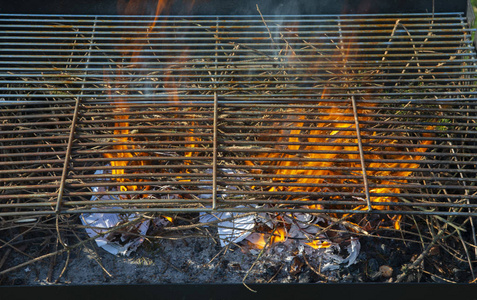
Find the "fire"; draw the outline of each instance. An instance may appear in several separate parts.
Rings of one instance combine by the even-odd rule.
[[[355,193],[363,188],[357,188],[362,182],[358,179],[349,178],[343,179],[346,175],[353,175],[357,178],[362,175],[360,157],[357,153],[357,141],[353,110],[350,104],[336,104],[324,99],[330,96],[325,88],[315,111],[320,113],[310,116],[305,110],[290,108],[285,112],[291,116],[290,123],[294,128],[289,130],[285,128],[280,131],[281,137],[276,142],[282,150],[299,151],[307,161],[297,161],[298,155],[279,151],[256,155],[260,158],[268,158],[259,164],[283,167],[275,169],[273,181],[284,183],[279,186],[273,186],[268,191],[304,192],[313,193],[334,191],[338,192]],[[385,177],[407,177],[413,173],[409,170],[418,168],[422,156],[415,154],[425,152],[431,141],[423,139],[420,143],[423,147],[412,148],[406,151],[400,148],[398,139],[392,141],[378,138],[379,132],[368,130],[362,132],[362,137],[369,144],[387,143],[385,150],[378,146],[364,146],[367,175],[380,188],[372,188],[368,191],[373,195],[384,194],[399,194],[401,190],[394,185],[407,183],[406,179],[379,179]],[[138,146],[134,145],[134,135],[129,129],[129,109],[119,100],[114,133],[117,137],[113,146],[114,152],[103,155],[111,160],[112,173],[117,181],[128,184],[120,185],[120,191],[124,192],[142,190],[148,190],[150,186],[133,184],[131,182],[144,182],[144,180],[132,180],[125,178],[127,166],[146,166],[149,160],[127,160],[136,157],[145,157],[151,154],[141,152]],[[274,244],[286,241],[286,227],[279,227],[271,234],[263,234],[256,244],[257,248],[262,249],[268,244]],[[192,121],[188,123],[190,136],[183,138],[184,146],[191,150],[184,152],[184,158],[197,157],[198,153],[193,150],[197,148],[201,139],[194,136],[194,126],[196,122]],[[171,0],[158,0],[154,13],[155,17],[145,33],[146,38],[154,31],[159,15],[170,6]],[[131,0],[124,10],[125,14],[140,14],[142,9],[146,9],[142,0]],[[369,103],[369,109],[359,109],[359,121],[364,124],[374,121],[370,115],[373,104]],[[164,87],[172,91],[176,86],[173,70],[164,80]],[[397,197],[381,196],[371,196],[370,201],[388,203],[397,202]],[[142,48],[125,50],[125,54],[131,55],[131,61],[137,62]],[[328,243],[315,240],[306,244],[316,249],[330,247]],[[340,63],[346,65],[351,49],[339,49],[343,59]],[[401,154],[384,155],[375,153],[382,150]],[[372,209],[385,210],[390,206],[374,205]],[[395,228],[399,228],[400,217],[393,217]],[[296,60],[296,54],[292,48],[286,50]],[[368,207],[364,204],[353,209],[363,210]],[[187,55],[180,55],[178,60],[186,60]],[[172,93],[171,100],[178,101],[177,96]],[[185,165],[191,164],[191,160],[184,160]],[[321,206],[313,205],[308,208],[322,208]],[[246,165],[254,165],[254,162],[246,161]],[[291,180],[297,185],[286,185]],[[390,163],[389,160],[406,162]],[[337,200],[341,197],[334,197],[330,199]],[[314,125],[309,124],[319,124],[319,128]],[[141,44],[134,40],[134,44]],[[430,135],[423,134],[423,138]]]
[[[121,150],[125,152],[111,153],[105,153],[104,156],[111,159],[111,166],[119,168],[112,169],[112,175],[119,175],[117,176],[125,175],[124,167],[127,166],[127,161],[115,160],[113,159],[118,158],[125,158],[132,157],[132,154],[129,152],[127,152],[128,146],[123,144],[129,141],[129,137],[120,137],[116,139],[116,144],[112,148],[116,150]],[[119,130],[117,129],[112,132],[116,135],[128,135],[130,130]],[[127,122],[123,122],[119,123],[115,123],[115,127],[127,127],[129,126]],[[129,116],[125,115],[116,115],[115,118],[120,119],[127,120]],[[129,190],[127,186],[120,186],[120,190],[124,192]],[[121,182],[125,182],[125,178],[117,178],[117,180]],[[131,190],[136,190],[138,186],[130,186]]]
[[[118,128],[113,131],[113,134],[118,136],[114,139],[113,152],[103,154],[104,158],[109,158],[111,166],[114,167],[112,173],[114,180],[124,183],[130,183],[119,186],[119,190],[123,192],[134,191],[146,191],[151,188],[147,185],[142,185],[130,184],[137,182],[145,183],[145,179],[129,179],[125,178],[127,166],[144,166],[150,164],[150,160],[128,160],[137,157],[147,157],[152,155],[149,153],[141,152],[138,146],[133,144],[135,140],[133,132],[128,129],[130,126],[128,113],[130,109],[126,103],[120,98],[113,98],[117,104],[116,115],[113,117],[118,121],[113,125]],[[124,0],[118,0],[118,11],[126,15],[149,15],[153,13],[154,17],[149,25],[143,35],[139,35],[137,39],[131,39],[127,36],[126,41],[132,45],[122,50],[122,54],[130,59],[130,61],[137,64],[144,63],[141,59],[141,52],[148,44],[144,42],[144,38],[148,38],[153,32],[156,26],[159,16],[169,9],[173,1],[171,0],[157,0],[155,7],[150,5],[149,1],[137,0],[126,1]],[[190,142],[190,144],[185,144],[185,147],[192,148],[196,148],[198,144],[194,144],[200,139],[192,136],[194,132],[191,128],[188,132],[191,136],[184,137],[184,142]],[[176,83],[171,84],[169,81],[175,81],[174,74],[169,74],[165,73],[169,76],[164,79],[164,87],[169,90],[177,88]],[[112,83],[119,87],[122,79],[121,71],[118,71],[116,83]],[[175,93],[171,93],[171,99],[174,103],[179,101],[178,97]],[[185,152],[183,156],[190,157],[197,155],[197,152]],[[196,1],[190,1],[186,7],[191,10]],[[180,60],[186,61],[186,55],[180,55]],[[137,173],[145,172],[139,168],[133,172]],[[140,193],[139,197],[147,197],[148,195]],[[188,126],[192,127],[197,123],[191,122]],[[190,160],[183,162],[186,164],[191,164]],[[127,194],[120,197],[126,197],[131,198]],[[172,218],[168,217],[167,219],[172,222]],[[159,31],[154,34],[160,34]]]
[[[117,181],[125,183],[131,180],[124,178],[125,173],[125,169],[128,165],[143,166],[147,164],[147,161],[128,161],[126,159],[141,156],[147,156],[147,153],[135,152],[130,150],[137,150],[137,146],[129,144],[134,140],[129,129],[117,129],[113,131],[113,135],[118,135],[112,148],[117,151],[110,153],[103,153],[104,157],[111,159],[110,165],[117,168],[112,169],[112,174]],[[119,115],[115,115],[115,119],[124,120],[115,124],[115,127],[124,128],[129,127],[129,123],[125,121],[129,119],[128,114],[123,114],[128,111],[125,109],[118,110]],[[123,192],[142,190],[148,190],[149,186],[141,187],[137,185],[120,185],[119,190]],[[146,195],[142,195],[144,198]]]
[[[282,167],[301,167],[296,169],[280,168],[276,173],[277,177],[273,181],[280,182],[286,178],[278,175],[289,175],[296,176],[293,180],[301,186],[288,186],[274,187],[270,190],[278,189],[283,191],[302,192],[317,192],[331,190],[333,187],[317,187],[312,185],[323,184],[337,184],[345,187],[349,183],[360,184],[357,179],[342,179],[338,177],[348,174],[348,169],[357,169],[361,168],[359,154],[355,154],[357,146],[355,127],[352,123],[352,113],[351,108],[342,108],[334,107],[328,102],[321,102],[317,104],[325,114],[319,116],[317,121],[326,129],[305,128],[304,122],[298,122],[304,120],[304,116],[297,117],[299,121],[292,126],[304,128],[289,131],[281,130],[281,134],[285,135],[290,134],[296,137],[286,137],[280,138],[279,143],[288,142],[288,143],[307,142],[307,146],[288,145],[288,150],[305,150],[304,157],[315,161],[278,160],[261,162]],[[402,151],[403,155],[395,155],[365,154],[364,159],[371,162],[366,164],[367,173],[368,177],[372,177],[375,183],[388,187],[373,188],[369,190],[371,194],[399,193],[399,188],[391,187],[399,183],[407,183],[405,179],[396,179],[392,181],[378,179],[384,177],[408,177],[413,171],[393,171],[401,169],[414,169],[420,167],[418,162],[423,156],[410,154],[415,153],[425,152],[428,148],[422,147],[407,150],[398,150],[398,139],[387,143],[395,146],[388,146],[385,150],[395,152]],[[262,154],[261,157],[274,158],[293,158],[298,156],[291,154],[285,154],[277,152]],[[387,140],[373,139],[377,132],[362,132],[363,137],[375,143],[382,143]],[[394,202],[398,200],[391,197],[382,197],[372,196],[370,201],[383,202]],[[368,153],[379,151],[381,147],[373,146],[366,146],[364,151]],[[359,115],[362,122],[373,120],[367,116],[367,111],[361,111]],[[385,160],[395,160],[408,161],[404,163],[389,163]],[[433,142],[424,139],[419,143],[424,146]],[[373,209],[382,210],[385,206],[373,206]],[[362,171],[354,171],[350,174],[362,175]],[[347,192],[352,192],[352,188],[345,188]],[[334,169],[329,167],[341,167]]]
[[[348,103],[329,101],[334,98],[325,87],[320,100],[312,112],[317,114],[311,115],[301,108],[289,108],[286,112],[290,120],[289,124],[293,129],[283,129],[279,131],[281,138],[271,141],[277,144],[276,149],[285,149],[291,152],[300,150],[300,154],[286,153],[280,151],[265,153],[258,156],[267,159],[258,163],[260,165],[270,165],[280,167],[272,171],[274,183],[283,182],[283,185],[271,187],[267,190],[271,192],[278,191],[307,193],[332,192],[355,193],[359,191],[364,192],[361,158],[358,152],[357,129],[350,95]],[[366,124],[360,126],[361,138],[367,144],[382,144],[383,146],[363,146],[366,175],[371,186],[381,186],[369,190],[371,202],[398,202],[397,197],[381,196],[373,196],[377,194],[397,194],[401,192],[395,185],[408,183],[406,179],[398,179],[410,176],[414,172],[409,170],[418,168],[422,156],[415,154],[427,151],[426,145],[432,144],[431,139],[424,139],[432,135],[426,133],[422,133],[421,147],[406,149],[399,147],[399,140],[379,139],[379,131],[371,131],[369,125],[364,131],[362,128],[373,121],[372,110],[377,105],[372,102],[366,102],[367,108],[358,108],[359,124]],[[338,43],[336,51],[340,58],[335,63],[340,69],[342,74],[351,75],[347,70],[348,59],[352,51],[351,46],[346,48]],[[388,210],[390,206],[378,205],[373,205],[372,210]],[[395,228],[400,228],[400,215],[392,218]],[[366,199],[362,199],[364,203],[353,210],[367,210]],[[340,79],[346,82],[342,84],[343,88],[351,87],[346,81],[353,77],[347,76]],[[394,152],[403,154],[378,154],[379,151]],[[331,200],[339,200],[344,198],[338,196],[328,198]],[[344,39],[351,45],[352,36]],[[359,84],[366,90],[366,81]],[[294,186],[286,185],[290,181],[296,184]],[[254,166],[254,162],[246,162],[250,166]],[[261,173],[260,169],[256,169],[252,172]],[[357,179],[348,178],[353,174]],[[277,123],[276,126],[283,126],[283,123]],[[388,162],[392,160],[406,162]],[[392,181],[388,179],[379,179],[393,177]],[[296,158],[303,157],[303,162]],[[316,246],[314,241],[311,245]],[[335,75],[340,78],[340,74]]]
[[[256,234],[257,236],[254,240],[252,247],[256,249],[263,249],[267,246],[271,246],[275,244],[285,242],[287,238],[287,233],[286,229],[282,226],[278,226],[272,233],[264,233]]]
[[[267,243],[266,235],[264,234],[259,234],[258,238],[255,240],[252,246],[254,248],[259,249],[263,249],[267,246],[268,242]]]
[[[271,244],[273,244],[283,242],[286,240],[287,233],[284,227],[278,227],[273,234],[271,238]]]
[[[163,218],[164,218],[171,223],[173,223],[173,219],[174,220],[172,217],[168,216],[163,216]]]
[[[129,129],[128,115],[129,109],[122,99],[115,100],[119,107],[116,110],[117,114],[113,117],[118,121],[113,125],[118,128],[113,131],[113,134],[119,136],[114,139],[115,143],[112,147],[115,151],[111,153],[104,153],[103,157],[111,159],[110,165],[117,168],[112,169],[113,179],[123,183],[132,181],[124,177],[127,166],[143,166],[148,164],[148,160],[140,161],[133,160],[127,161],[131,158],[145,156],[149,156],[149,153],[137,152],[133,150],[138,150],[138,146],[133,144],[134,140],[134,136]],[[126,15],[147,14],[151,12],[149,3],[147,1],[137,0],[126,1],[122,0],[118,0],[118,11]],[[168,0],[158,0],[156,4],[155,13],[155,17],[145,34],[148,36],[155,26],[159,15],[172,3]],[[135,46],[124,49],[122,54],[130,56],[131,62],[140,63],[139,58],[142,46]],[[123,192],[142,190],[148,190],[151,186],[128,185],[120,185],[119,190]],[[119,86],[121,79],[121,71],[119,71],[116,85]],[[141,44],[140,40],[129,40],[133,44]],[[144,182],[142,178],[133,182]],[[147,197],[147,195],[143,194],[139,197]],[[120,197],[130,197],[123,195]]]
[[[305,244],[315,249],[329,248],[331,245],[331,243],[326,241],[322,241],[317,239],[310,242],[306,243]]]
[[[286,149],[295,151],[300,150],[305,150],[303,156],[307,161],[292,160],[298,155],[276,152],[261,154],[260,157],[267,158],[287,158],[291,160],[266,160],[260,163],[282,167],[273,173],[276,175],[274,182],[292,181],[300,185],[288,187],[286,183],[280,186],[271,187],[268,191],[306,192],[310,193],[332,191],[355,192],[357,187],[346,187],[350,184],[362,184],[361,180],[348,178],[342,179],[342,175],[362,175],[362,171],[347,171],[351,169],[361,169],[360,154],[355,154],[357,149],[357,141],[353,113],[351,106],[346,107],[334,105],[328,101],[321,101],[317,105],[321,114],[315,118],[321,129],[306,126],[304,121],[313,117],[306,117],[306,112],[301,109],[290,108],[288,112],[304,112],[296,118],[292,126],[301,128],[290,130],[283,129],[279,131],[282,135],[277,144],[288,143]],[[420,167],[418,162],[423,157],[414,153],[426,152],[427,147],[420,147],[412,148],[406,151],[399,148],[399,140],[393,140],[375,139],[379,132],[361,131],[362,139],[366,139],[367,143],[381,144],[386,143],[385,151],[402,152],[400,155],[392,154],[385,156],[381,154],[373,154],[373,152],[384,151],[381,146],[364,146],[364,161],[371,161],[366,164],[367,176],[372,178],[374,184],[384,186],[370,189],[370,194],[398,194],[401,190],[393,186],[402,183],[407,183],[406,179],[399,179],[387,180],[378,178],[389,177],[409,177],[413,171],[397,171],[403,169],[414,169]],[[380,196],[371,196],[371,201],[378,202],[397,202],[396,197]],[[372,121],[369,110],[362,109],[358,113],[360,117],[360,122]],[[420,145],[425,146],[433,142],[424,138],[430,135],[424,133]],[[383,210],[389,208],[382,205],[375,205],[371,207],[376,210]],[[395,218],[395,227],[398,229],[400,218]],[[406,162],[389,163],[385,160],[397,160]],[[365,204],[354,209],[368,209]],[[292,145],[299,142],[306,143],[308,145]],[[338,196],[331,199],[340,199]],[[340,187],[334,189],[334,185]]]

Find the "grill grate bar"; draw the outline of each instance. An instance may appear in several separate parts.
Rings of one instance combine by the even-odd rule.
[[[133,208],[135,209],[125,208],[120,210],[116,209],[109,209],[101,208],[94,211],[100,213],[111,213],[115,214],[120,213],[136,213],[140,214],[145,213],[153,213],[160,211],[164,214],[191,213],[212,213],[216,214],[222,212],[250,213],[250,209],[227,208],[214,210],[201,207],[194,208],[184,207],[178,208],[157,208],[151,209]],[[312,211],[308,209],[298,208],[293,208],[293,213],[310,213],[333,214],[353,214],[361,215],[367,213],[362,211],[356,210],[334,209],[316,210]],[[46,210],[44,211],[38,210],[33,214],[29,212],[2,213],[3,218],[4,217],[38,216],[50,215],[52,211]],[[472,212],[450,211],[444,211],[437,214],[443,216],[468,217],[473,217],[477,216],[477,213]],[[290,213],[291,209],[281,208],[270,208],[268,209],[258,208],[253,211],[259,213]],[[408,215],[423,216],[436,215],[436,211],[408,211],[404,210],[399,212],[400,215]],[[91,213],[91,209],[74,209],[70,210],[64,210],[64,214],[76,214]],[[380,213],[390,215],[396,214],[396,211],[392,210],[381,210]]]
[[[98,200],[97,204],[108,206],[115,206],[122,205],[124,206],[133,203],[139,206],[146,206],[151,204],[156,205],[161,205],[169,203],[181,204],[186,203],[194,204],[198,203],[193,200],[183,200],[179,202],[172,200],[168,201],[164,200],[145,200],[138,199],[131,201],[126,200],[122,201],[104,201]],[[359,206],[363,204],[361,201],[332,201],[322,200],[320,201],[309,201],[311,205],[321,204],[328,205],[354,205]],[[433,206],[439,208],[477,208],[476,204],[454,203],[438,203]],[[429,205],[428,203],[420,203],[398,202],[393,205],[397,207],[425,207]],[[22,204],[6,206],[4,207],[22,207],[20,206],[29,207],[27,206],[41,207],[50,206],[55,204],[55,202],[48,203],[44,202],[42,203],[36,203],[29,205],[24,203]],[[90,204],[89,201],[72,201],[65,204],[71,206],[86,205]],[[384,202],[379,202],[373,201],[371,205],[387,205],[390,203]],[[296,204],[292,201],[284,201],[281,203],[291,205]],[[272,204],[277,200],[266,200],[267,203]],[[259,203],[259,202],[251,200],[253,201],[250,203]],[[109,210],[112,208],[106,208]]]

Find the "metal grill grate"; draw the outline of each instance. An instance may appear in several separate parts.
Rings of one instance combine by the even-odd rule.
[[[141,16],[0,15],[0,183],[0,216],[82,213],[95,209],[109,213],[123,206],[125,212],[278,211],[353,213],[476,215],[476,113],[475,52],[466,18],[456,13],[328,16],[172,16],[156,18]]]

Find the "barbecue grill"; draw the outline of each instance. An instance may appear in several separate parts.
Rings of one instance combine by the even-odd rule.
[[[95,207],[108,212],[107,205],[124,206],[131,211],[189,212],[208,211],[285,211],[289,209],[311,211],[303,205],[319,205],[319,212],[367,213],[392,198],[400,198],[380,213],[405,213],[474,214],[475,184],[475,49],[468,24],[474,20],[462,11],[359,15],[261,15],[252,7],[247,7],[256,15],[166,15],[133,17],[116,15],[31,15],[5,14],[1,16],[2,148],[1,216],[82,213]],[[117,200],[91,202],[91,196],[113,195]]]
[[[43,216],[76,215],[93,212],[170,213],[263,212],[284,213],[288,212],[369,215],[386,215],[395,220],[402,215],[428,215],[473,217],[477,215],[476,122],[476,48],[472,38],[473,10],[467,1],[436,1],[420,5],[410,1],[327,1],[272,2],[268,1],[198,1],[194,6],[177,1],[169,5],[142,5],[138,15],[125,15],[127,4],[104,1],[94,4],[85,1],[69,6],[63,1],[43,7],[27,1],[23,7],[7,3],[0,4],[0,134],[0,217],[4,220],[29,220]]]

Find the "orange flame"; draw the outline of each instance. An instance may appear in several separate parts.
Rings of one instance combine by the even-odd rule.
[[[274,181],[278,182],[292,180],[300,186],[288,186],[284,184],[278,187],[271,187],[270,191],[278,190],[296,192],[320,192],[333,190],[332,184],[338,184],[340,188],[348,183],[359,184],[360,180],[339,178],[340,175],[346,175],[348,169],[357,169],[361,167],[359,154],[351,154],[356,151],[357,144],[353,113],[351,107],[339,108],[325,101],[318,103],[320,111],[325,113],[317,118],[325,129],[308,129],[301,120],[305,120],[305,112],[297,118],[293,125],[304,129],[284,130],[279,131],[283,135],[295,135],[291,137],[282,137],[277,144],[285,142],[290,143],[307,142],[307,146],[293,145],[288,145],[287,150],[305,150],[304,157],[315,161],[280,160],[264,161],[260,163],[283,167],[276,171]],[[380,180],[379,177],[409,177],[413,171],[395,171],[391,169],[414,169],[420,167],[418,162],[423,156],[412,154],[427,151],[426,146],[408,150],[401,155],[395,155],[365,154],[364,161],[375,161],[366,164],[367,176],[373,178],[374,183],[387,186],[369,189],[371,194],[399,194],[400,188],[392,187],[398,183],[405,183],[408,181],[403,179],[387,180]],[[260,157],[275,158],[296,158],[296,155],[276,152],[260,154]],[[370,200],[377,202],[397,202],[396,197],[380,196],[372,196]],[[359,110],[360,123],[373,120],[365,110]],[[364,139],[370,139],[378,133],[366,131],[361,133]],[[381,150],[377,147],[366,146],[364,152],[371,153]],[[424,139],[420,142],[422,146],[432,144],[431,140]],[[399,151],[397,147],[389,146],[384,150],[394,152]],[[386,209],[385,205],[373,206],[373,209],[380,210]],[[400,160],[409,162],[389,163],[385,160]],[[319,187],[313,185],[329,183],[331,187]],[[398,146],[398,140],[393,140],[388,144]],[[362,171],[355,171],[350,174],[362,175]],[[354,192],[353,188],[345,188],[347,192]],[[367,209],[366,204],[356,209]],[[375,143],[382,143],[383,140],[376,139]],[[302,111],[289,109],[289,112]],[[334,166],[342,168],[329,169]],[[424,138],[431,134],[423,134]],[[279,177],[285,174],[289,177]],[[290,175],[297,176],[290,179]],[[300,167],[298,168],[285,168],[287,167]],[[345,164],[339,161],[347,161]],[[317,146],[312,144],[322,144]]]
[[[358,179],[343,179],[342,175],[362,175],[360,157],[357,153],[357,136],[354,115],[350,99],[347,107],[340,102],[339,106],[330,101],[319,101],[317,105],[320,114],[316,116],[307,115],[305,110],[291,108],[287,110],[291,119],[289,124],[296,128],[292,130],[283,129],[279,131],[281,136],[276,142],[278,150],[284,147],[288,150],[299,151],[307,161],[297,161],[298,155],[285,153],[279,151],[261,154],[258,156],[265,158],[278,158],[274,160],[267,160],[257,163],[261,165],[271,165],[281,167],[274,170],[272,174],[276,175],[273,182],[284,182],[282,186],[272,186],[269,191],[305,192],[314,193],[335,191],[340,192],[354,193],[359,190],[358,186],[362,184]],[[417,169],[422,156],[414,154],[427,151],[427,147],[420,147],[412,148],[406,151],[399,148],[399,140],[372,139],[378,135],[378,131],[361,131],[361,138],[375,144],[388,144],[385,148],[378,146],[364,146],[366,169],[366,176],[373,179],[371,183],[382,187],[369,189],[371,194],[398,194],[401,190],[394,185],[408,182],[404,179],[378,179],[385,177],[409,177],[413,171],[406,170],[398,171],[398,169]],[[334,63],[340,67],[345,75],[351,50],[337,45],[340,60]],[[374,121],[370,115],[376,104],[368,103],[368,109],[359,108],[358,112],[360,125]],[[375,202],[398,202],[397,197],[379,196],[371,196],[370,201]],[[432,136],[424,132],[420,145],[424,146],[432,144],[431,140],[424,138]],[[378,151],[403,152],[399,155],[392,154],[386,155],[374,154]],[[325,87],[321,97],[322,100],[332,97]],[[395,228],[400,228],[400,215],[393,218]],[[390,208],[382,205],[374,205],[372,209],[381,210]],[[321,130],[306,126],[306,124],[320,124]],[[355,208],[355,210],[367,210],[366,204]],[[399,160],[408,162],[389,163],[388,160]],[[293,181],[296,186],[288,186],[285,182]],[[345,40],[351,46],[351,37]],[[248,161],[247,165],[254,166],[254,162]],[[341,197],[331,197],[338,201]],[[342,87],[346,87],[350,84],[344,83]],[[361,170],[352,172],[348,169]],[[259,173],[263,171],[251,170]]]
[[[144,166],[149,164],[149,160],[131,160],[131,158],[149,156],[152,154],[136,151],[139,147],[133,144],[134,140],[134,134],[127,128],[130,126],[128,113],[129,108],[122,99],[114,98],[118,107],[116,111],[119,113],[113,117],[118,121],[113,125],[118,128],[113,131],[113,134],[118,136],[114,139],[115,143],[112,147],[114,151],[102,155],[106,158],[109,158],[113,167],[112,174],[115,180],[124,183],[129,183],[119,187],[120,191],[124,192],[151,189],[146,185],[142,186],[130,183],[135,182],[146,182],[142,179],[126,179],[127,166]],[[153,33],[159,17],[170,8],[173,0],[157,0],[155,7],[150,5],[150,1],[136,0],[118,0],[118,12],[127,15],[149,15],[153,13],[154,17],[149,25],[143,35],[134,35],[139,38],[135,39],[126,38],[132,45],[121,50],[123,55],[128,57],[132,63],[141,63],[141,52],[147,45],[147,38],[152,34],[160,34],[160,32]],[[177,83],[168,83],[175,80],[173,72],[164,79],[164,87],[172,91],[177,88]],[[192,136],[184,137],[186,142],[191,142],[191,144],[186,144],[185,147],[196,148],[198,144],[194,144],[200,139]],[[184,157],[190,157],[197,155],[197,152],[185,152]],[[192,10],[195,0],[188,2],[186,9]],[[122,79],[120,71],[115,84],[119,86]],[[178,101],[178,96],[174,92],[170,98],[174,101]],[[180,55],[178,60],[187,60],[186,55]],[[135,168],[134,172],[139,173],[144,172]],[[193,128],[187,132],[193,134]],[[147,197],[147,195],[143,194],[139,197]],[[168,217],[167,219],[172,222],[172,218]],[[192,161],[185,161],[189,165]],[[189,126],[194,126],[194,121]],[[130,197],[126,195],[120,197]]]
[[[267,239],[264,237],[267,235],[263,234],[260,234],[259,238],[256,240],[254,242],[252,246],[257,249],[264,249],[266,247],[267,243]]]
[[[273,244],[283,242],[287,239],[286,238],[287,233],[284,227],[278,227],[275,231],[271,238],[271,244]]]
[[[328,101],[320,101],[317,105],[320,109],[320,115],[316,117],[324,129],[315,129],[306,126],[309,117],[304,110],[290,108],[287,112],[303,112],[289,122],[299,129],[288,130],[284,129],[279,132],[284,136],[279,138],[277,144],[288,143],[287,150],[305,150],[304,157],[312,161],[287,160],[286,158],[297,158],[297,155],[277,152],[262,154],[257,157],[280,158],[285,160],[271,160],[260,163],[283,167],[276,171],[274,181],[281,182],[292,180],[299,186],[289,186],[285,183],[280,186],[270,188],[270,191],[313,192],[333,191],[333,184],[344,185],[345,180],[338,177],[345,174],[349,168],[360,168],[359,155],[349,153],[356,152],[357,142],[352,107],[339,107]],[[400,193],[399,188],[391,187],[397,183],[406,183],[406,180],[378,180],[382,176],[408,177],[413,171],[383,171],[379,169],[414,169],[419,167],[418,161],[423,157],[412,153],[426,152],[426,147],[412,149],[401,155],[395,155],[365,154],[365,161],[375,161],[367,164],[367,176],[377,178],[375,183],[386,187],[374,188],[369,191],[373,194]],[[118,135],[113,149],[117,151],[103,155],[111,160],[111,164],[114,168],[113,175],[120,177],[126,174],[125,168],[129,165],[146,165],[148,161],[126,161],[125,159],[141,156],[148,156],[149,154],[140,152],[137,146],[130,143],[134,141],[134,137],[128,128],[129,124],[128,108],[121,107],[115,117],[118,121],[114,126],[122,129],[114,129],[114,135]],[[158,0],[155,10],[155,17],[145,33],[148,37],[155,28],[159,16],[172,2],[168,0]],[[144,9],[144,2],[140,0],[131,0],[124,10],[125,14],[140,14],[140,9]],[[286,228],[278,228],[270,239],[271,244],[282,242],[286,239]],[[184,137],[187,148],[197,148],[200,139],[193,136]],[[383,202],[397,202],[396,197],[378,196],[373,196],[370,201]],[[141,188],[147,190],[149,186],[129,185],[120,186],[121,191],[135,191]],[[372,121],[367,109],[359,109],[360,122]],[[339,48],[342,58],[341,64],[346,65],[351,48],[345,49]],[[141,49],[128,49],[125,53],[133,52],[131,61],[137,61],[137,56]],[[398,140],[387,142],[397,147],[387,146],[386,151],[398,151]],[[362,133],[364,138],[370,140],[378,132],[367,131]],[[312,247],[326,247],[326,243],[321,243],[314,241],[307,244]],[[264,234],[261,239],[256,246],[261,249],[267,244]],[[395,160],[408,161],[405,163],[397,163],[377,162],[381,160]],[[184,157],[194,157],[199,152],[186,151]],[[372,153],[379,148],[367,146],[365,152]],[[176,83],[170,85],[166,77],[165,82],[165,88],[175,88]],[[429,140],[424,140],[419,143],[424,146],[433,143]],[[359,184],[359,180],[351,179],[346,179],[348,183]],[[353,187],[345,188],[344,192],[355,192]],[[398,229],[400,217],[394,219],[396,228]],[[115,178],[121,182],[131,182],[125,178]],[[312,185],[330,184],[330,187],[317,187]],[[296,59],[295,54],[291,48],[286,50]],[[323,100],[329,92],[325,89],[321,98]],[[374,209],[386,209],[386,206],[373,206]],[[352,161],[345,165],[338,161]],[[353,175],[362,175],[360,171],[355,171]],[[305,142],[309,145],[300,146],[299,142]],[[340,170],[332,170],[331,167],[341,167]],[[365,205],[355,209],[367,209]],[[192,127],[196,123],[192,122],[188,124]],[[284,167],[298,167],[294,169],[288,169]],[[193,134],[194,130],[190,128],[189,133]],[[247,161],[248,166],[255,163]],[[187,59],[184,55],[178,59]],[[312,144],[323,144],[316,147]],[[290,179],[289,175],[297,177]],[[177,101],[176,96],[171,97]],[[377,139],[375,143],[383,140]],[[186,165],[191,162],[185,161]],[[170,73],[171,78],[175,77]]]
[[[310,242],[306,243],[305,244],[315,249],[329,248],[331,245],[331,243],[326,241],[322,241],[317,239]]]
[[[253,243],[252,247],[256,249],[263,249],[268,245],[273,245],[279,243],[285,242],[287,238],[287,233],[285,228],[283,227],[277,227],[271,234],[269,233],[265,233],[259,234],[257,239]]]
[[[124,177],[127,166],[143,166],[149,163],[146,161],[134,161],[136,160],[127,161],[131,158],[145,156],[149,156],[149,153],[138,152],[132,151],[138,149],[137,145],[132,144],[134,137],[129,128],[128,116],[129,109],[124,103],[123,99],[115,100],[118,105],[117,114],[113,117],[120,121],[114,124],[114,126],[120,128],[113,131],[113,134],[119,136],[114,139],[115,143],[112,148],[117,151],[110,153],[104,153],[103,157],[111,159],[111,166],[116,167],[112,171],[112,175],[115,175],[114,179],[124,183],[132,181]],[[150,7],[148,1],[136,0],[125,1],[123,0],[118,0],[118,11],[126,15],[143,14],[150,14]],[[154,28],[158,17],[165,8],[170,4],[170,0],[158,0],[155,10],[155,16],[146,33],[146,37]],[[123,55],[130,55],[130,61],[136,63],[140,62],[139,56],[142,49],[142,46],[133,46],[123,50]],[[119,189],[123,192],[142,190],[149,190],[149,186],[128,185],[121,185]],[[142,40],[130,40],[132,44],[140,45]],[[118,86],[121,80],[121,72],[119,71],[116,85]],[[144,182],[143,178],[138,180],[132,180],[135,182]],[[141,195],[142,198],[148,195]],[[130,197],[122,195],[121,197]],[[134,172],[142,172],[137,170]]]
[[[163,218],[164,218],[170,222],[171,223],[173,223],[173,218],[169,216],[163,216]]]
[[[111,153],[104,153],[103,156],[110,159],[111,166],[116,167],[112,171],[113,178],[118,181],[124,183],[132,181],[124,177],[126,174],[126,168],[128,165],[135,166],[143,166],[149,163],[146,161],[128,161],[129,158],[141,156],[148,156],[148,153],[137,152],[131,151],[139,149],[136,145],[130,144],[134,140],[129,129],[123,129],[129,127],[129,122],[119,122],[114,125],[120,128],[113,131],[113,134],[119,136],[115,138],[115,145],[112,146],[113,150],[118,150]],[[140,190],[148,190],[150,186],[126,185],[121,185],[119,189],[120,191],[124,192]],[[128,110],[124,108],[117,110],[118,114],[115,115],[115,119],[122,120],[128,120],[129,116],[126,114]],[[145,180],[139,179],[141,180],[134,180],[140,182]],[[140,197],[145,197],[148,195],[143,195]],[[129,197],[123,195],[120,197]]]

